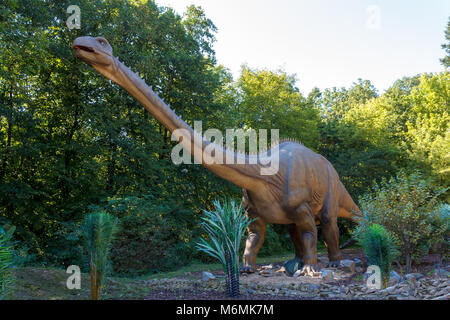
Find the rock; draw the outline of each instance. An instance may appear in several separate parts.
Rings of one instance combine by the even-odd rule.
[[[271,263],[270,265],[262,266],[262,269],[266,270],[269,269],[273,269],[273,265]]]
[[[308,288],[308,291],[318,292],[320,289],[320,285],[316,284],[310,284]]]
[[[204,272],[206,271],[202,272],[202,279],[203,281],[207,281],[212,280],[216,278],[212,273],[208,272]]]
[[[359,259],[357,258],[352,260],[355,262],[355,266],[357,267],[361,267],[362,265],[362,261]]]
[[[339,269],[343,270],[344,271],[354,273],[355,271],[355,262],[353,260],[349,260],[347,259],[345,260],[341,260],[340,262]]]
[[[357,273],[362,273],[364,270],[364,268],[359,266],[357,266],[355,270]]]
[[[402,281],[402,277],[397,273],[395,271],[391,271],[390,274],[389,285],[392,286],[401,282]]]
[[[449,293],[445,294],[445,295],[433,298],[430,300],[450,300],[450,293]]]
[[[328,281],[333,280],[334,278],[334,272],[331,270],[326,269],[322,269],[321,272],[321,276],[323,280]]]
[[[296,271],[301,269],[303,267],[303,263],[300,259],[296,257],[295,259],[289,260],[284,263],[285,273],[289,276],[293,276],[293,275]]]
[[[247,292],[250,294],[256,294],[256,291],[250,288],[247,288]]]
[[[285,268],[283,265],[282,267],[281,267],[277,270],[275,271],[278,273],[284,273],[286,269]]]
[[[385,289],[379,291],[380,294],[387,295],[394,292],[397,288],[397,285],[393,285],[393,286],[388,287]]]
[[[415,283],[416,281],[417,280],[418,280],[424,277],[423,274],[417,273],[408,273],[410,274],[406,274],[404,278],[405,278],[405,280],[412,282],[410,283]]]
[[[296,278],[301,276],[302,272],[301,270],[297,270],[293,275],[293,277],[295,277]]]
[[[440,268],[436,268],[434,273],[435,277],[442,278],[448,278],[449,276],[449,272],[444,269]]]

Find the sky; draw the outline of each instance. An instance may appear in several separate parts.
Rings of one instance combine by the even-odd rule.
[[[296,74],[298,86],[303,94],[307,94],[313,88],[349,87],[359,78],[370,80],[381,93],[392,85],[395,80],[425,72],[439,72],[445,70],[439,60],[446,54],[441,46],[445,41],[445,31],[450,13],[450,1],[444,0],[305,0],[155,0],[159,6],[171,6],[181,15],[188,5],[194,4],[203,8],[207,17],[212,20],[218,29],[214,46],[217,62],[228,68],[236,80],[240,73],[241,65],[245,63],[251,68],[276,70],[281,68],[290,74]]]

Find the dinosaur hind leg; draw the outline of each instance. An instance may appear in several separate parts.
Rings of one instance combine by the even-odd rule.
[[[248,236],[246,242],[243,258],[243,265],[240,271],[248,273],[255,272],[256,268],[256,258],[258,253],[264,242],[265,237],[266,233],[266,223],[260,218],[258,218],[249,225],[248,230]],[[250,219],[256,218],[253,211],[248,215]]]
[[[340,262],[342,258],[339,248],[339,231],[337,223],[337,218],[330,218],[332,219],[327,219],[326,223],[322,224],[322,235],[324,240],[327,247],[329,260],[328,266],[333,267],[338,267]]]
[[[291,260],[286,261],[284,265],[285,269],[285,272],[290,276],[291,276],[299,269],[303,267],[303,247],[301,233],[297,232],[299,231],[295,224],[291,224],[290,226],[289,224],[289,231],[295,250],[295,258]]]

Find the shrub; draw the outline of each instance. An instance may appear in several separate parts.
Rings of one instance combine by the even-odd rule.
[[[431,248],[432,252],[439,254],[441,262],[448,259],[450,243],[450,204],[443,204],[434,211],[430,213],[430,220],[434,231],[433,236],[430,240]]]
[[[406,264],[406,272],[410,272],[412,260],[418,261],[422,255],[428,253],[429,249],[436,240],[443,237],[442,229],[437,229],[432,219],[434,210],[438,204],[438,196],[447,190],[434,187],[421,177],[419,173],[413,173],[409,175],[402,171],[397,176],[388,180],[383,179],[380,184],[375,184],[372,191],[359,198],[360,208],[363,213],[363,223],[367,225],[375,223],[383,226],[397,238],[399,242],[400,253]]]
[[[184,265],[191,261],[195,253],[194,245],[191,240],[193,237],[191,224],[196,222],[191,215],[182,208],[177,208],[171,203],[157,199],[151,196],[145,196],[138,197],[118,197],[112,198],[101,208],[119,219],[119,227],[112,244],[111,253],[112,270],[119,275],[135,276],[154,272],[171,270]]]
[[[10,295],[12,290],[13,278],[12,268],[13,266],[13,250],[11,240],[15,227],[10,228],[6,233],[0,225],[0,300],[7,299]]]
[[[102,212],[89,214],[84,220],[81,228],[85,242],[85,247],[89,254],[90,266],[91,288],[92,299],[96,301],[99,297],[107,267],[108,257],[112,239],[117,225],[117,219],[106,213]]]
[[[215,258],[221,262],[224,271],[227,276],[227,292],[229,296],[239,296],[239,249],[243,234],[251,221],[245,215],[241,204],[237,205],[234,200],[225,201],[224,204],[217,200],[213,202],[215,206],[215,211],[204,211],[205,215],[202,219],[201,226],[209,236],[209,242],[202,238],[196,247],[201,251]]]
[[[382,226],[377,224],[368,225],[361,224],[355,229],[354,238],[358,241],[367,257],[369,265],[376,265],[380,268],[384,286],[388,282],[391,269],[392,263],[398,254],[396,240],[393,235]]]

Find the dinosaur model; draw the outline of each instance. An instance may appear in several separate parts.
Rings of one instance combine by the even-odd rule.
[[[339,232],[337,222],[338,217],[356,220],[359,210],[341,182],[337,173],[329,161],[301,144],[293,141],[283,141],[276,146],[279,156],[279,168],[275,174],[261,174],[262,164],[248,161],[244,164],[208,161],[201,162],[203,166],[220,177],[233,183],[243,189],[243,203],[249,217],[255,220],[249,225],[241,272],[254,272],[256,268],[256,257],[264,241],[267,223],[284,224],[289,226],[289,232],[295,248],[295,258],[285,263],[287,273],[291,274],[300,269],[303,274],[310,274],[317,271],[317,224],[321,224],[323,238],[327,246],[330,266],[338,267],[341,256],[339,249]],[[177,129],[182,129],[189,134],[181,135],[182,144],[196,157],[196,151],[203,151],[212,143],[204,138],[196,139],[192,138],[197,134],[188,124],[181,119],[140,78],[113,55],[111,46],[104,37],[79,37],[72,44],[75,54],[107,78],[121,86],[140,102],[160,123],[172,133]],[[232,152],[235,159],[243,156],[247,161],[251,155],[242,155],[229,150],[222,150],[228,155]],[[273,151],[273,147],[268,153]]]

